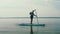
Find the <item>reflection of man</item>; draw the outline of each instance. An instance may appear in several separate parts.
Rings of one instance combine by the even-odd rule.
[[[31,23],[31,25],[33,21],[33,17],[37,15],[34,14],[35,9],[34,11],[33,9],[31,13],[30,11],[30,15]]]

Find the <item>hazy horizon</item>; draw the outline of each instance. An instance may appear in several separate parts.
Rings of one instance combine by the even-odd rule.
[[[60,17],[60,0],[0,0],[0,17],[29,17],[29,12],[33,10],[33,9],[37,9],[36,10],[38,17]]]

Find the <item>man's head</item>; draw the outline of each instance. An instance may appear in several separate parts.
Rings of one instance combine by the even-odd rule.
[[[32,12],[36,11],[36,10],[35,8]]]

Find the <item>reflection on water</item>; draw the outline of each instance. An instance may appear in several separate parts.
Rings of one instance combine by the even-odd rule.
[[[0,34],[30,34],[30,27],[28,26],[17,26],[17,24],[24,23],[30,23],[30,19],[28,18],[18,18],[20,19],[16,18],[17,19],[13,18],[15,19],[0,19]],[[39,19],[39,23],[44,24],[46,24],[45,27],[37,26],[38,27],[34,26],[33,27],[33,33],[36,34],[36,33],[39,34],[60,34],[60,18],[39,18],[38,21]],[[34,23],[38,24],[37,23],[37,19],[35,18],[33,22]]]

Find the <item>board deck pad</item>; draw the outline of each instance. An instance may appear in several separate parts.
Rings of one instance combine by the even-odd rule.
[[[21,23],[23,24],[17,24],[20,26],[32,26],[30,25],[35,26],[45,26],[45,24],[25,24]]]

